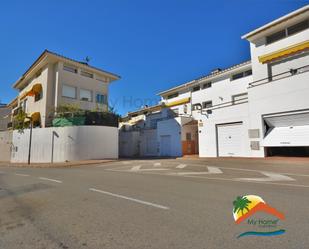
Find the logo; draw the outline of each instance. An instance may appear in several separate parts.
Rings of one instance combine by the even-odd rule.
[[[247,195],[243,196],[238,196],[233,202],[233,215],[235,222],[237,225],[241,224],[245,228],[247,228],[247,231],[241,233],[236,237],[238,238],[246,236],[275,236],[284,234],[285,230],[281,228],[280,222],[285,219],[284,214],[280,212],[276,209],[267,204],[262,198],[256,195]]]

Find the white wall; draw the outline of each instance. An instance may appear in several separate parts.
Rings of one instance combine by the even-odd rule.
[[[140,131],[119,131],[119,156],[122,157],[132,157],[139,156],[140,154]]]
[[[255,139],[253,140],[262,142],[263,136],[263,127],[262,116],[268,114],[274,114],[282,112],[289,112],[293,111],[309,109],[309,87],[308,83],[309,77],[309,71],[301,74],[295,75],[290,77],[251,88],[249,88],[249,104],[250,126],[251,129],[259,129],[261,135],[260,139]],[[264,156],[264,149],[262,148],[258,151],[252,151],[252,156]]]
[[[11,151],[12,135],[12,131],[0,131],[0,161],[10,161],[11,155]]]
[[[175,157],[182,156],[181,134],[181,118],[176,118],[174,119],[170,119],[159,122],[158,121],[157,136],[157,141],[161,141],[161,136],[171,135],[171,156]],[[161,148],[159,146],[159,156],[160,154],[160,150]]]
[[[53,132],[55,132],[59,137],[54,136],[54,162],[74,161],[96,159],[113,159],[118,158],[118,129],[114,127],[94,126],[76,126],[72,127],[34,128],[33,130],[31,156],[31,162],[36,163],[47,163],[51,162],[52,154],[52,140]],[[29,143],[29,128],[22,133],[22,134],[17,131],[13,131],[13,143],[14,149],[12,153],[11,160],[13,162],[27,162]]]

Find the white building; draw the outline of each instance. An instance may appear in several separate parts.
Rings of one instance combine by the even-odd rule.
[[[161,118],[164,118],[164,110],[168,109],[177,114],[177,117],[169,117],[159,121],[155,129],[156,137],[156,142],[150,143],[155,145],[157,156],[174,156],[190,154],[198,154],[202,157],[232,156],[245,157],[260,157],[276,155],[297,155],[302,156],[309,155],[309,53],[309,5],[274,21],[243,36],[250,42],[251,54],[251,60],[223,70],[219,69],[215,70],[205,77],[199,78],[160,93],[161,99]],[[144,120],[150,119],[152,112],[145,115]],[[173,121],[179,125],[172,125]],[[178,138],[175,133],[179,134]],[[140,110],[140,114],[144,111]],[[142,127],[142,131],[146,129]]]

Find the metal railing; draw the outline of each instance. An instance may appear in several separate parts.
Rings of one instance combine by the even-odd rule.
[[[305,66],[293,69],[291,69],[282,73],[274,75],[249,83],[249,88],[255,87],[258,86],[272,82],[282,79],[294,76],[299,74],[304,73],[309,71],[309,65],[305,65]]]

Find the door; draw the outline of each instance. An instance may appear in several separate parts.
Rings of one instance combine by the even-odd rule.
[[[242,143],[242,123],[234,123],[232,124],[227,124],[217,125],[218,152],[218,156],[226,157],[235,156],[243,156],[243,152],[242,150],[243,146]]]
[[[160,137],[161,152],[161,156],[171,156],[171,136],[169,135],[165,135]]]

